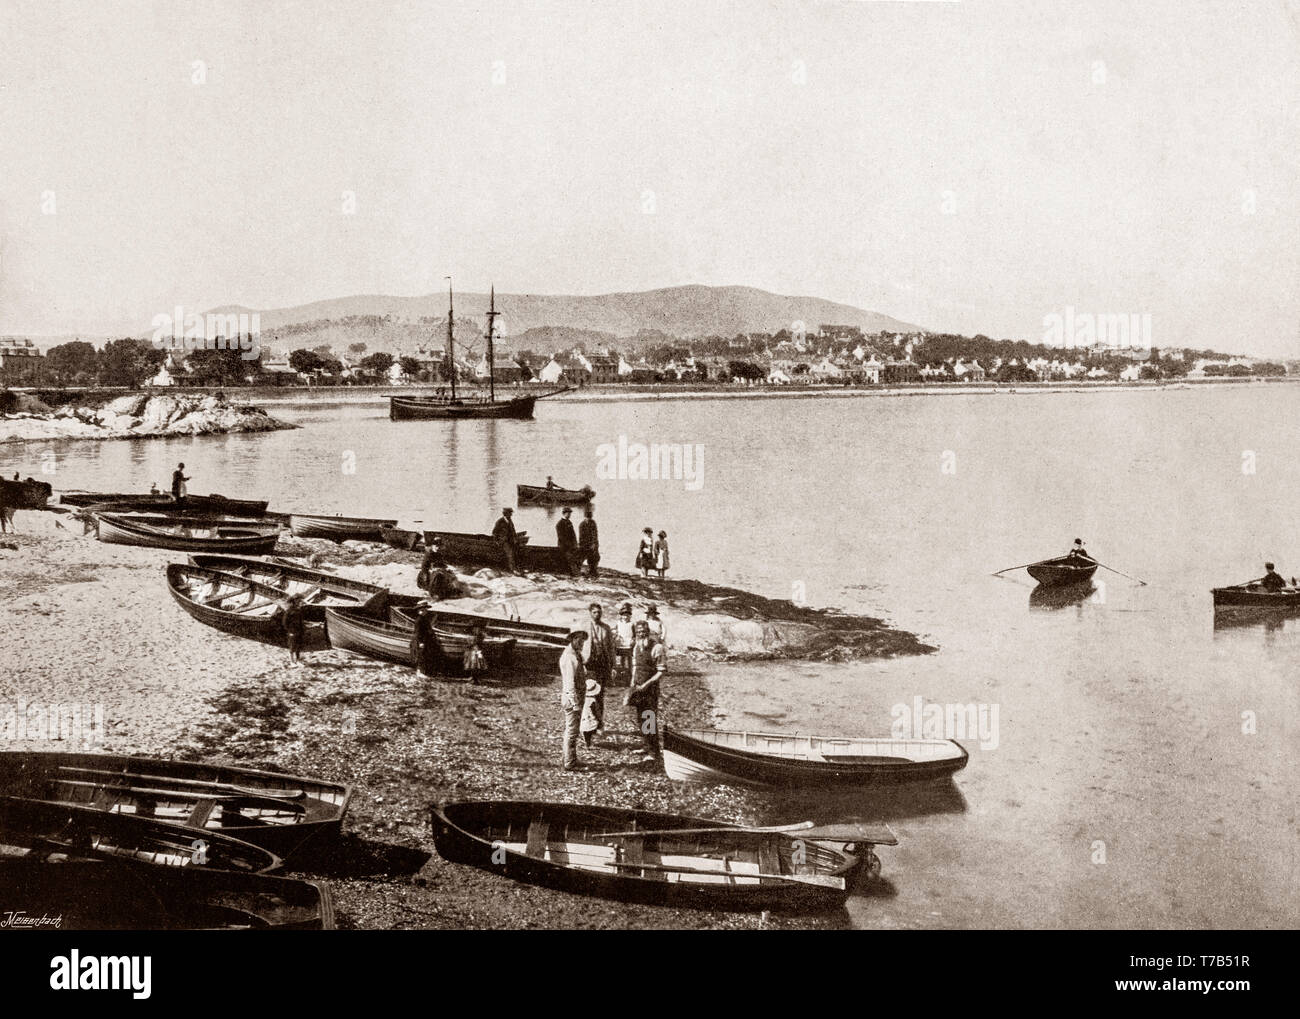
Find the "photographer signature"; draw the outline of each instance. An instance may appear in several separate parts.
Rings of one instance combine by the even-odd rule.
[[[28,914],[24,911],[0,911],[0,929],[15,928],[29,928],[52,927],[56,929],[61,928],[63,920],[62,914],[52,916],[44,913],[38,916]]]

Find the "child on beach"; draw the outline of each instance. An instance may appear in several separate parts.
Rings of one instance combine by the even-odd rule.
[[[283,630],[291,664],[295,666],[301,665],[301,651],[305,630],[305,615],[301,595],[295,594],[290,596],[281,608],[281,626]]]
[[[667,535],[665,531],[660,530],[654,546],[654,565],[657,570],[660,579],[663,579],[665,573],[669,568],[670,562]]]
[[[471,684],[477,684],[479,678],[487,673],[488,666],[484,647],[485,633],[483,627],[476,627],[473,632],[472,643],[463,656],[463,667],[467,674]]]

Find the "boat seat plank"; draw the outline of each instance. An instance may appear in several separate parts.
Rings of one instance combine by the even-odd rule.
[[[539,819],[534,819],[529,826],[525,853],[530,857],[538,859],[544,859],[549,831],[549,822]]]

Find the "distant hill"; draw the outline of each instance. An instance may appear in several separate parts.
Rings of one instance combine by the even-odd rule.
[[[584,296],[562,296],[497,293],[496,300],[500,326],[511,350],[581,343],[593,346],[654,333],[684,339],[702,336],[779,331],[801,321],[811,333],[823,323],[858,326],[868,333],[883,330],[910,332],[920,328],[879,313],[817,298],[777,295],[750,287],[693,285],[640,292]],[[264,339],[277,349],[331,344],[338,351],[351,342],[365,342],[369,351],[409,349],[419,341],[441,347],[445,333],[446,295],[435,294],[417,297],[366,295],[326,300],[289,308],[263,310],[229,305],[211,310],[220,314],[259,313]],[[489,294],[456,294],[457,339],[482,333]]]

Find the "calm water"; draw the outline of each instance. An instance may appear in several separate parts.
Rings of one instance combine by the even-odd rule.
[[[1215,629],[1208,588],[1261,575],[1267,557],[1288,577],[1300,571],[1300,386],[1262,385],[1216,389],[842,399],[688,400],[618,404],[541,402],[534,422],[389,422],[384,405],[273,407],[302,429],[263,435],[57,446],[56,488],[135,489],[166,485],[177,460],[186,462],[192,491],[271,498],[274,509],[394,516],[446,529],[486,531],[519,482],[594,485],[605,564],[630,570],[641,526],[669,532],[675,574],[881,615],[940,646],[936,655],[888,662],[718,669],[720,721],[735,726],[884,734],[894,705],[924,701],[998,707],[998,748],[976,748],[951,795],[836,805],[843,812],[890,820],[904,843],[885,858],[885,893],[853,902],[851,913],[862,925],[1293,925],[1297,920],[1296,766],[1300,765],[1300,621],[1247,619]],[[1144,588],[1104,570],[1091,598],[1062,607],[1032,605],[1024,572],[993,579],[992,571],[1065,551],[1076,536],[1103,562],[1149,582]],[[620,439],[704,446],[703,482],[599,479],[597,449]],[[522,508],[516,525],[552,542],[553,513]],[[41,449],[29,448],[6,468],[39,476]]]

